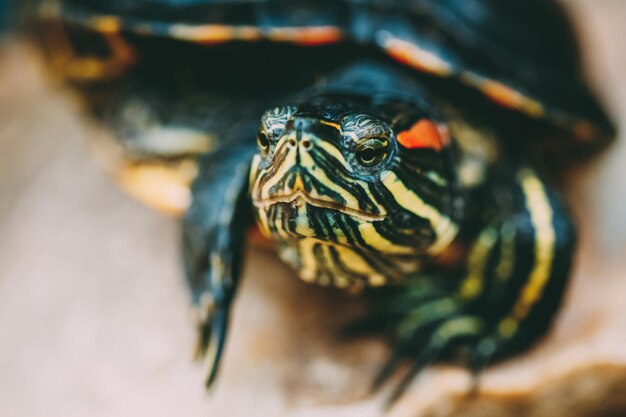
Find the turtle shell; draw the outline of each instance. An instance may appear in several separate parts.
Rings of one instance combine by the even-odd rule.
[[[123,34],[130,44],[126,46],[126,62],[131,63],[134,56],[141,55],[141,50],[132,50],[132,39],[150,37],[155,39],[168,38],[190,43],[208,45],[257,42],[289,43],[305,47],[351,42],[367,46],[375,46],[397,61],[418,71],[438,77],[453,79],[479,92],[493,102],[564,130],[579,144],[601,147],[614,135],[614,127],[590,91],[583,77],[575,37],[564,11],[553,0],[357,0],[139,0],[131,2],[123,0],[63,0],[43,3],[41,15],[48,19],[59,19],[68,24],[104,34]]]

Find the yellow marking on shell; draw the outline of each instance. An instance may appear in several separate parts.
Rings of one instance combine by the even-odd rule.
[[[505,107],[517,110],[527,114],[533,117],[539,118],[545,115],[545,109],[540,102],[513,88],[498,81],[490,79],[475,73],[470,72],[466,72],[461,75],[460,79],[467,84],[481,91],[482,93],[493,101]]]
[[[200,43],[220,43],[232,41],[259,41],[263,39],[268,39],[277,42],[286,42],[295,43],[303,45],[319,45],[337,42],[343,37],[341,30],[335,27],[328,26],[310,27],[295,27],[273,28],[266,30],[253,26],[232,26],[220,24],[193,25],[183,24],[175,24],[170,28],[169,33],[171,37],[184,40]]]
[[[452,71],[451,65],[433,52],[426,49],[422,48],[414,43],[396,38],[387,32],[383,32],[378,35],[379,42],[391,57],[404,64],[412,67],[418,70],[443,77],[450,75]]]
[[[535,263],[526,283],[521,290],[520,295],[511,312],[500,324],[500,336],[507,338],[513,336],[517,328],[517,323],[526,317],[535,303],[539,300],[550,277],[552,268],[556,235],[553,224],[553,213],[545,190],[541,182],[531,170],[526,169],[521,171],[518,175],[526,201],[527,208],[530,214],[530,219],[535,232],[534,250],[535,254]]]
[[[121,29],[121,22],[119,18],[114,16],[98,16],[90,19],[87,25],[96,31],[103,33],[118,33]]]
[[[493,247],[497,241],[498,234],[496,230],[492,228],[488,228],[482,231],[471,250],[468,259],[468,273],[461,283],[459,291],[459,294],[462,299],[467,300],[474,298],[480,294],[484,285],[486,265]]]
[[[456,236],[458,232],[458,226],[450,219],[439,211],[434,206],[429,205],[413,192],[406,187],[393,171],[387,171],[383,176],[382,182],[392,195],[398,204],[406,210],[411,212],[420,217],[427,219],[430,223],[436,235],[435,241],[428,250],[430,254],[435,255],[446,249]]]
[[[105,58],[94,56],[77,56],[74,48],[67,35],[67,29],[57,16],[61,11],[58,7],[48,5],[41,8],[42,17],[50,20],[43,28],[42,40],[48,50],[55,51],[50,57],[51,67],[63,78],[76,82],[88,82],[113,78],[121,74],[135,62],[135,53],[119,33],[121,26],[118,18],[109,16],[96,17],[86,22],[87,26],[91,27],[102,35],[110,51],[110,58]]]
[[[128,164],[119,171],[117,178],[122,188],[136,199],[147,205],[170,215],[179,216],[185,212],[191,201],[189,186],[198,173],[196,161],[188,160],[175,167],[158,164],[149,164],[145,163],[137,164]]]
[[[387,239],[377,232],[377,231],[372,223],[366,222],[358,225],[359,232],[366,244],[383,253],[398,255],[409,254],[416,253],[414,249],[410,247],[397,245]]]
[[[177,24],[170,26],[169,33],[172,38],[207,44],[228,42],[233,40],[248,41],[256,41],[262,39],[262,34],[258,28],[251,26],[232,26],[217,24],[198,25]]]
[[[281,27],[269,29],[266,34],[267,38],[276,42],[292,42],[297,44],[310,46],[321,45],[338,42],[343,38],[343,33],[339,28],[332,26],[312,26],[310,27]]]

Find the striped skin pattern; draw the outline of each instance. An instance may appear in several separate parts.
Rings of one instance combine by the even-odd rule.
[[[559,304],[568,277],[575,237],[572,224],[557,197],[544,184],[530,167],[503,164],[484,168],[495,175],[462,191],[456,176],[456,159],[451,157],[455,139],[444,123],[433,113],[412,103],[355,96],[317,96],[297,106],[277,107],[264,114],[259,132],[259,149],[251,164],[250,191],[261,231],[277,243],[280,256],[296,269],[305,282],[354,290],[398,283],[400,291],[383,300],[373,316],[388,318],[383,323],[397,329],[398,339],[391,356],[374,382],[375,389],[388,379],[407,356],[415,361],[388,401],[393,402],[405,391],[416,374],[433,361],[445,356],[462,360],[476,376],[489,361],[523,349],[546,332]],[[363,154],[363,149],[374,144],[380,149],[372,162],[371,152]],[[460,252],[464,255],[449,263],[443,262],[449,252]],[[368,316],[363,323],[370,327],[381,321]]]
[[[489,180],[467,198],[474,199],[483,220],[468,214],[472,230],[466,244],[466,255],[456,269],[457,273],[449,276],[448,285],[422,288],[417,290],[409,289],[404,296],[414,304],[407,310],[399,325],[399,339],[392,356],[377,378],[377,386],[387,379],[403,357],[419,353],[412,369],[407,373],[393,396],[397,398],[408,386],[413,376],[432,361],[442,356],[458,356],[462,346],[470,351],[460,358],[476,377],[490,359],[498,359],[526,348],[546,332],[560,304],[569,273],[575,239],[573,225],[555,193],[547,188],[531,168],[523,167],[513,169],[510,176],[496,180]]]
[[[253,158],[248,180],[260,230],[276,241],[281,257],[293,266],[304,281],[356,291],[395,283],[401,290],[390,299],[392,307],[379,310],[398,331],[397,347],[374,385],[383,383],[403,357],[414,356],[414,364],[394,394],[397,398],[420,369],[450,351],[466,346],[472,352],[469,366],[476,374],[488,360],[523,348],[544,333],[559,304],[569,270],[574,237],[567,213],[532,169],[507,162],[508,154],[498,154],[494,161],[479,160],[489,152],[474,152],[465,146],[475,140],[456,127],[457,117],[446,112],[449,124],[432,111],[413,102],[343,94],[325,94],[293,106],[276,107],[264,115],[259,134],[259,151]],[[42,0],[39,15],[42,42],[60,76],[80,89],[100,84],[117,91],[116,82],[146,66],[167,72],[150,61],[161,55],[190,68],[187,58],[197,55],[212,63],[209,50],[232,44],[319,46],[369,47],[416,71],[456,81],[475,90],[494,103],[557,127],[586,146],[607,141],[614,129],[581,80],[575,52],[563,47],[572,36],[568,25],[550,1],[542,8],[524,8],[525,2],[453,1],[416,2],[390,2],[325,0],[288,4],[270,1],[114,2],[103,0]],[[238,274],[242,219],[247,210],[240,163],[249,163],[225,136],[230,126],[216,131],[228,146],[215,150],[212,166],[202,162],[185,222],[191,291],[201,312],[201,348],[208,353],[210,373],[207,384],[214,380],[225,337],[228,313]],[[367,87],[369,95],[384,82],[380,72],[374,72]],[[160,135],[181,138],[188,130],[167,131],[161,126],[155,129]],[[181,56],[161,47],[170,42],[180,42]],[[255,64],[250,70],[256,74],[271,70]],[[238,111],[232,126],[241,125],[242,113]],[[221,86],[221,76],[205,76]],[[267,61],[281,57],[277,51]],[[472,109],[460,108],[461,116]],[[162,149],[155,156],[165,159]]]
[[[252,200],[257,210],[257,220],[262,231],[277,241],[281,257],[298,270],[304,281],[356,290],[366,287],[404,282],[406,277],[419,271],[424,260],[439,253],[449,245],[458,232],[453,207],[456,180],[444,162],[447,154],[430,148],[408,149],[398,145],[394,131],[398,126],[425,119],[426,114],[406,103],[369,103],[365,96],[343,103],[335,101],[322,118],[312,116],[334,97],[317,97],[318,103],[297,107],[281,107],[268,111],[263,118],[259,135],[260,153],[253,159],[250,179]],[[371,105],[380,112],[391,106],[404,108],[394,121],[385,122],[361,110]]]

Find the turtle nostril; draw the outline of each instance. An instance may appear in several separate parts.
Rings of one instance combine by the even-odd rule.
[[[312,148],[312,144],[310,140],[303,140],[302,143],[302,147],[303,145],[304,149],[309,150]]]
[[[292,138],[290,140],[289,138],[287,145],[288,143],[288,147],[292,148],[292,149],[296,147],[296,140]]]

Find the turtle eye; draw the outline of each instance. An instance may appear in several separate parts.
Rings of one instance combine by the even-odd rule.
[[[263,154],[267,154],[270,145],[269,140],[267,136],[264,132],[260,132],[257,136],[257,143],[259,147]]]
[[[360,164],[366,167],[371,167],[376,165],[382,161],[387,154],[388,150],[388,141],[375,138],[371,138],[359,144],[356,150],[356,158]]]

